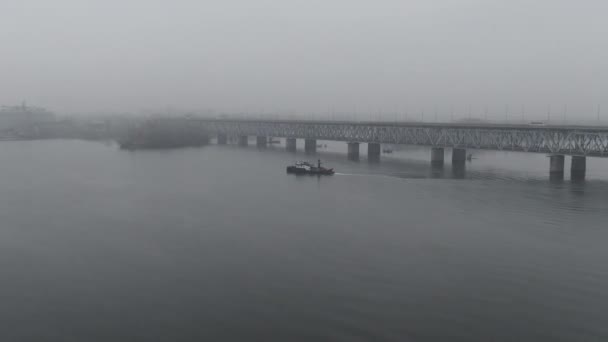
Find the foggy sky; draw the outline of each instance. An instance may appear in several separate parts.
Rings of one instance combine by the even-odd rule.
[[[580,115],[595,117],[598,103],[608,113],[608,0],[444,0],[398,0],[394,1],[350,0],[217,0],[0,0],[0,104],[30,103],[72,113],[99,111],[134,111],[153,108],[212,109],[220,111],[265,112],[407,112],[414,116],[424,110],[431,115],[436,110],[444,117],[453,107],[458,116],[470,108],[476,117],[487,105],[491,116],[503,116],[508,103],[512,115],[519,115],[523,107],[528,117],[545,116],[549,105],[558,116],[565,104],[570,118]]]

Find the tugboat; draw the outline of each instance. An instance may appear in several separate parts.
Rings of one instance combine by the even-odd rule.
[[[321,162],[319,158],[317,165],[316,167],[310,163],[301,161],[287,167],[287,173],[292,173],[297,175],[301,174],[316,175],[332,175],[335,173],[333,168],[328,169],[321,166]]]

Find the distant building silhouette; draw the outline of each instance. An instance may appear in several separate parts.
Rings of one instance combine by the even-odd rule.
[[[6,131],[7,130],[26,130],[31,129],[36,125],[49,123],[55,121],[55,114],[43,108],[37,107],[28,107],[25,102],[18,106],[2,106],[0,109],[0,130]]]

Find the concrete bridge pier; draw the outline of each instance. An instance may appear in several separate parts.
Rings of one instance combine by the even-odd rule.
[[[452,164],[459,164],[457,165],[465,164],[466,160],[466,149],[462,148],[453,148],[452,155]]]
[[[308,153],[316,153],[316,145],[317,147],[316,139],[305,139],[305,152]]]
[[[350,142],[346,145],[348,145],[348,151],[347,153],[348,159],[353,160],[358,160],[359,158],[359,145],[361,145],[357,142]]]
[[[380,159],[381,151],[381,147],[380,143],[368,143],[368,159],[376,161]]]
[[[584,156],[572,156],[571,159],[571,178],[575,180],[585,179],[586,169],[586,157]]]
[[[263,148],[267,147],[267,144],[268,140],[266,136],[257,136],[256,139],[256,146],[259,148]]]
[[[444,165],[444,148],[442,147],[433,147],[431,150],[431,165],[439,167]]]
[[[290,152],[295,152],[296,150],[297,144],[296,146],[297,139],[295,138],[286,138],[286,150]]]
[[[222,145],[228,144],[227,143],[227,134],[223,133],[219,133],[217,136],[217,144]]]
[[[560,175],[563,177],[564,171],[564,162],[565,158],[564,155],[551,155],[550,158],[550,174],[555,176]]]
[[[238,139],[238,145],[241,146],[247,146],[248,144],[248,136],[239,136]]]

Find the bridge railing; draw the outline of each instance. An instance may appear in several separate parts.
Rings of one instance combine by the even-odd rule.
[[[211,132],[239,135],[265,136],[355,142],[420,145],[531,152],[599,156],[608,156],[608,127],[511,125],[471,124],[411,123],[365,122],[280,120],[257,120],[249,118],[245,119],[201,119],[199,123]]]

